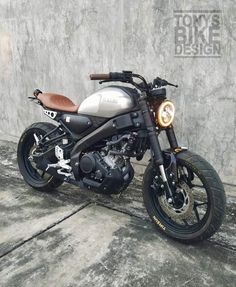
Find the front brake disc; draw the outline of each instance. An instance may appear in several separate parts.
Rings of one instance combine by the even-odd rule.
[[[181,220],[186,219],[190,219],[192,214],[194,203],[194,197],[192,192],[190,188],[186,183],[182,182],[177,188],[177,193],[181,193],[181,194],[183,201],[183,205],[178,208],[174,207],[172,203],[168,203],[165,195],[160,196],[159,198],[159,202],[162,209],[167,215],[171,217],[171,219],[179,219]]]

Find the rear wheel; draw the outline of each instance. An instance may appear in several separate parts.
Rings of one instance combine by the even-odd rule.
[[[46,134],[54,129],[56,126],[50,123],[43,122],[39,123],[34,123],[24,131],[19,141],[18,146],[17,153],[17,157],[19,169],[25,181],[32,187],[38,190],[43,191],[49,191],[58,187],[63,183],[63,181],[49,174],[44,170],[38,169],[33,159],[33,154],[37,152],[37,147],[35,139],[35,136],[40,139]],[[50,137],[57,135],[53,133]]]
[[[144,176],[143,185],[143,192],[144,202],[148,212],[152,220],[159,229],[166,234],[174,238],[184,242],[191,243],[200,241],[210,237],[218,230],[222,223],[225,212],[225,192],[221,180],[211,165],[201,157],[188,151],[184,151],[176,155],[177,163],[177,180],[172,181],[170,176],[170,182],[169,183],[175,195],[175,204],[171,204],[167,202],[163,187],[160,182],[160,176],[156,168],[150,163],[147,168]]]

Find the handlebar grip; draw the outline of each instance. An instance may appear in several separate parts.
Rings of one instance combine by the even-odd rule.
[[[90,80],[109,80],[110,78],[110,74],[90,74]]]

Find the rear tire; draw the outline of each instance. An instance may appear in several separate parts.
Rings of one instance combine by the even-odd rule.
[[[35,123],[28,127],[23,133],[19,141],[17,151],[17,158],[19,169],[26,183],[35,189],[41,191],[47,192],[52,190],[60,186],[63,182],[63,181],[50,175],[44,176],[45,177],[40,176],[40,171],[35,168],[30,161],[29,158],[30,153],[35,143],[34,136],[34,132],[38,135],[44,135],[53,130],[56,126],[50,123],[44,122],[38,122],[40,123]],[[49,138],[56,135],[54,132]],[[42,174],[45,173],[41,170]]]
[[[177,218],[178,214],[176,216],[168,214],[163,210],[160,199],[160,195],[156,195],[157,192],[150,186],[153,184],[154,178],[158,173],[156,168],[150,162],[146,169],[143,180],[143,197],[145,206],[150,217],[159,230],[169,236],[185,243],[193,243],[201,241],[210,237],[218,230],[222,223],[225,213],[225,207],[226,201],[224,187],[218,175],[214,169],[206,160],[199,156],[188,151],[184,151],[176,154],[177,166],[184,166],[192,178],[193,173],[201,181],[203,185],[201,188],[205,188],[207,201],[206,213],[202,215],[202,218],[196,215],[197,219],[195,219],[198,223],[192,223],[192,225],[188,222],[182,225],[178,222],[179,218],[175,221],[170,217]],[[200,206],[203,207],[203,203],[198,203],[194,198],[194,202],[191,213],[196,213],[195,208]],[[186,187],[191,194],[191,200],[195,194],[194,187],[188,182],[191,188]],[[183,217],[181,220],[185,221],[189,220]]]

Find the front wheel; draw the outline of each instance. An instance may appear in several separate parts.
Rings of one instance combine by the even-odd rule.
[[[225,205],[226,201],[224,188],[218,175],[212,166],[205,160],[201,157],[188,151],[182,151],[176,155],[176,162],[177,164],[175,181],[171,179],[172,173],[169,177],[170,185],[175,197],[175,204],[168,203],[161,182],[161,177],[157,169],[150,162],[145,172],[143,182],[143,196],[145,205],[149,215],[156,226],[167,235],[180,241],[188,243],[194,243],[209,238],[218,230],[222,223],[225,213]]]

